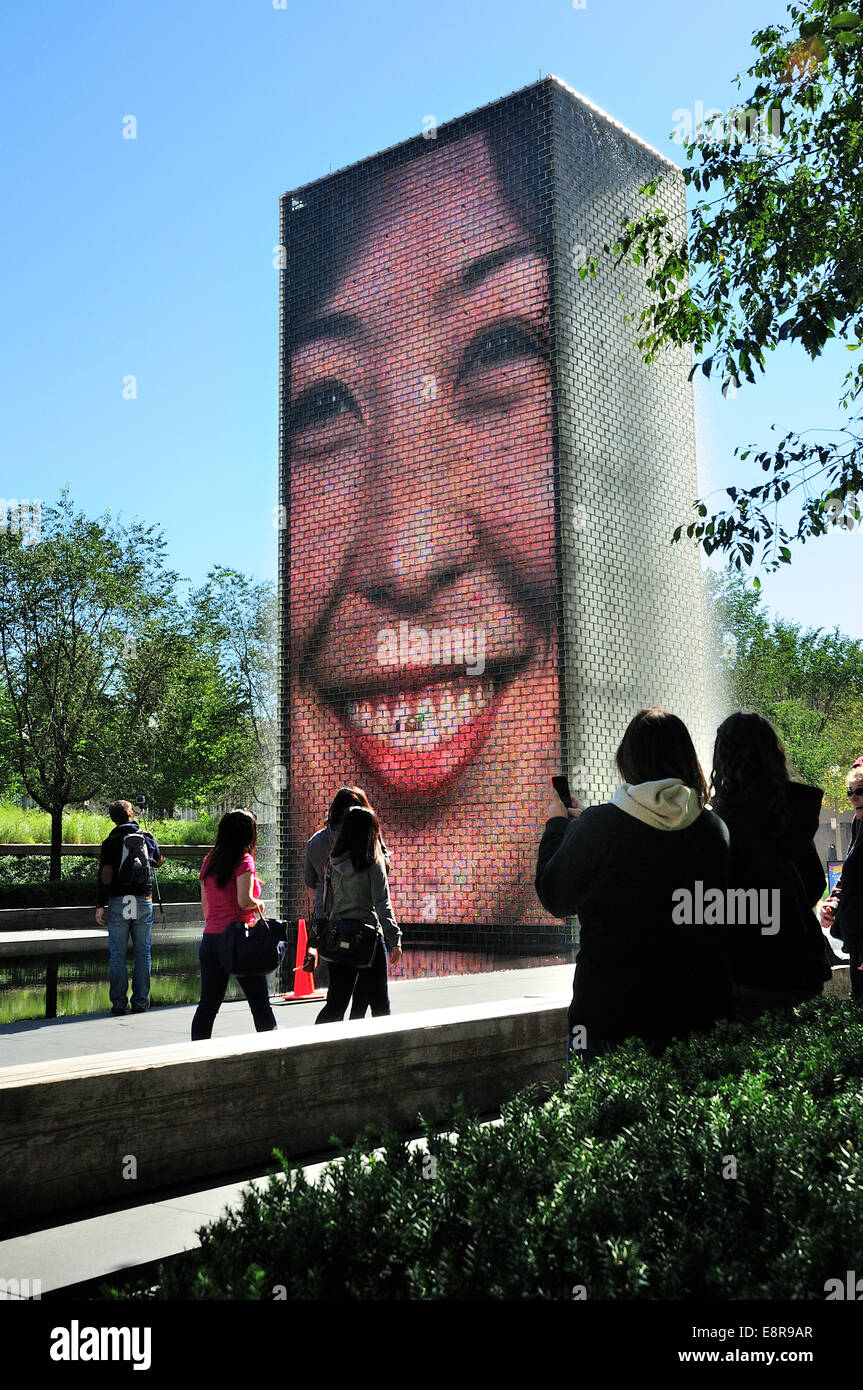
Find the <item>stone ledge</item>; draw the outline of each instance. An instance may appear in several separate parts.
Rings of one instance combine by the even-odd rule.
[[[249,1038],[177,1044],[0,1070],[0,1209],[21,1220],[129,1197],[129,1159],[135,1159],[134,1194],[268,1163],[276,1146],[292,1158],[328,1148],[334,1135],[346,1145],[368,1124],[414,1130],[419,1116],[438,1123],[460,1095],[473,1112],[492,1111],[523,1086],[562,1081],[568,997],[558,1001],[525,1000],[468,1006],[394,1018],[306,1028]]]

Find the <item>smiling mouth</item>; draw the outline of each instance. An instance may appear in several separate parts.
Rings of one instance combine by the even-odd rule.
[[[344,692],[324,692],[324,697],[345,727],[351,749],[368,770],[392,789],[414,797],[434,790],[441,793],[464,773],[487,739],[513,674],[508,671],[506,679],[487,671],[481,678],[461,675],[420,685],[395,682],[388,690],[357,692],[345,701]]]

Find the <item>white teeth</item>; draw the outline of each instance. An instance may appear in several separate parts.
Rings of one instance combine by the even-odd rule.
[[[346,710],[347,718],[352,727],[365,734],[384,739],[394,747],[408,751],[430,750],[445,740],[453,737],[483,712],[494,697],[494,682],[488,679],[482,682],[463,678],[419,690],[388,696],[373,705],[368,701],[350,703]]]

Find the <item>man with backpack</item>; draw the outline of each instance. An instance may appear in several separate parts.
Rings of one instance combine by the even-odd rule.
[[[126,958],[129,931],[135,948],[131,1000],[131,1013],[143,1013],[148,1007],[150,984],[151,938],[153,919],[152,886],[152,870],[164,861],[153,834],[140,830],[131,802],[122,800],[109,804],[108,813],[115,826],[101,845],[96,922],[105,927],[106,908],[109,940],[109,984],[112,1016],[121,1016],[126,1014],[128,981]]]

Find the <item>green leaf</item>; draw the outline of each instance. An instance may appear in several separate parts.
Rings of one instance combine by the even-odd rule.
[[[846,10],[847,11],[841,11],[832,17],[829,21],[831,29],[842,30],[852,30],[857,28],[861,23],[861,16],[854,12]]]

